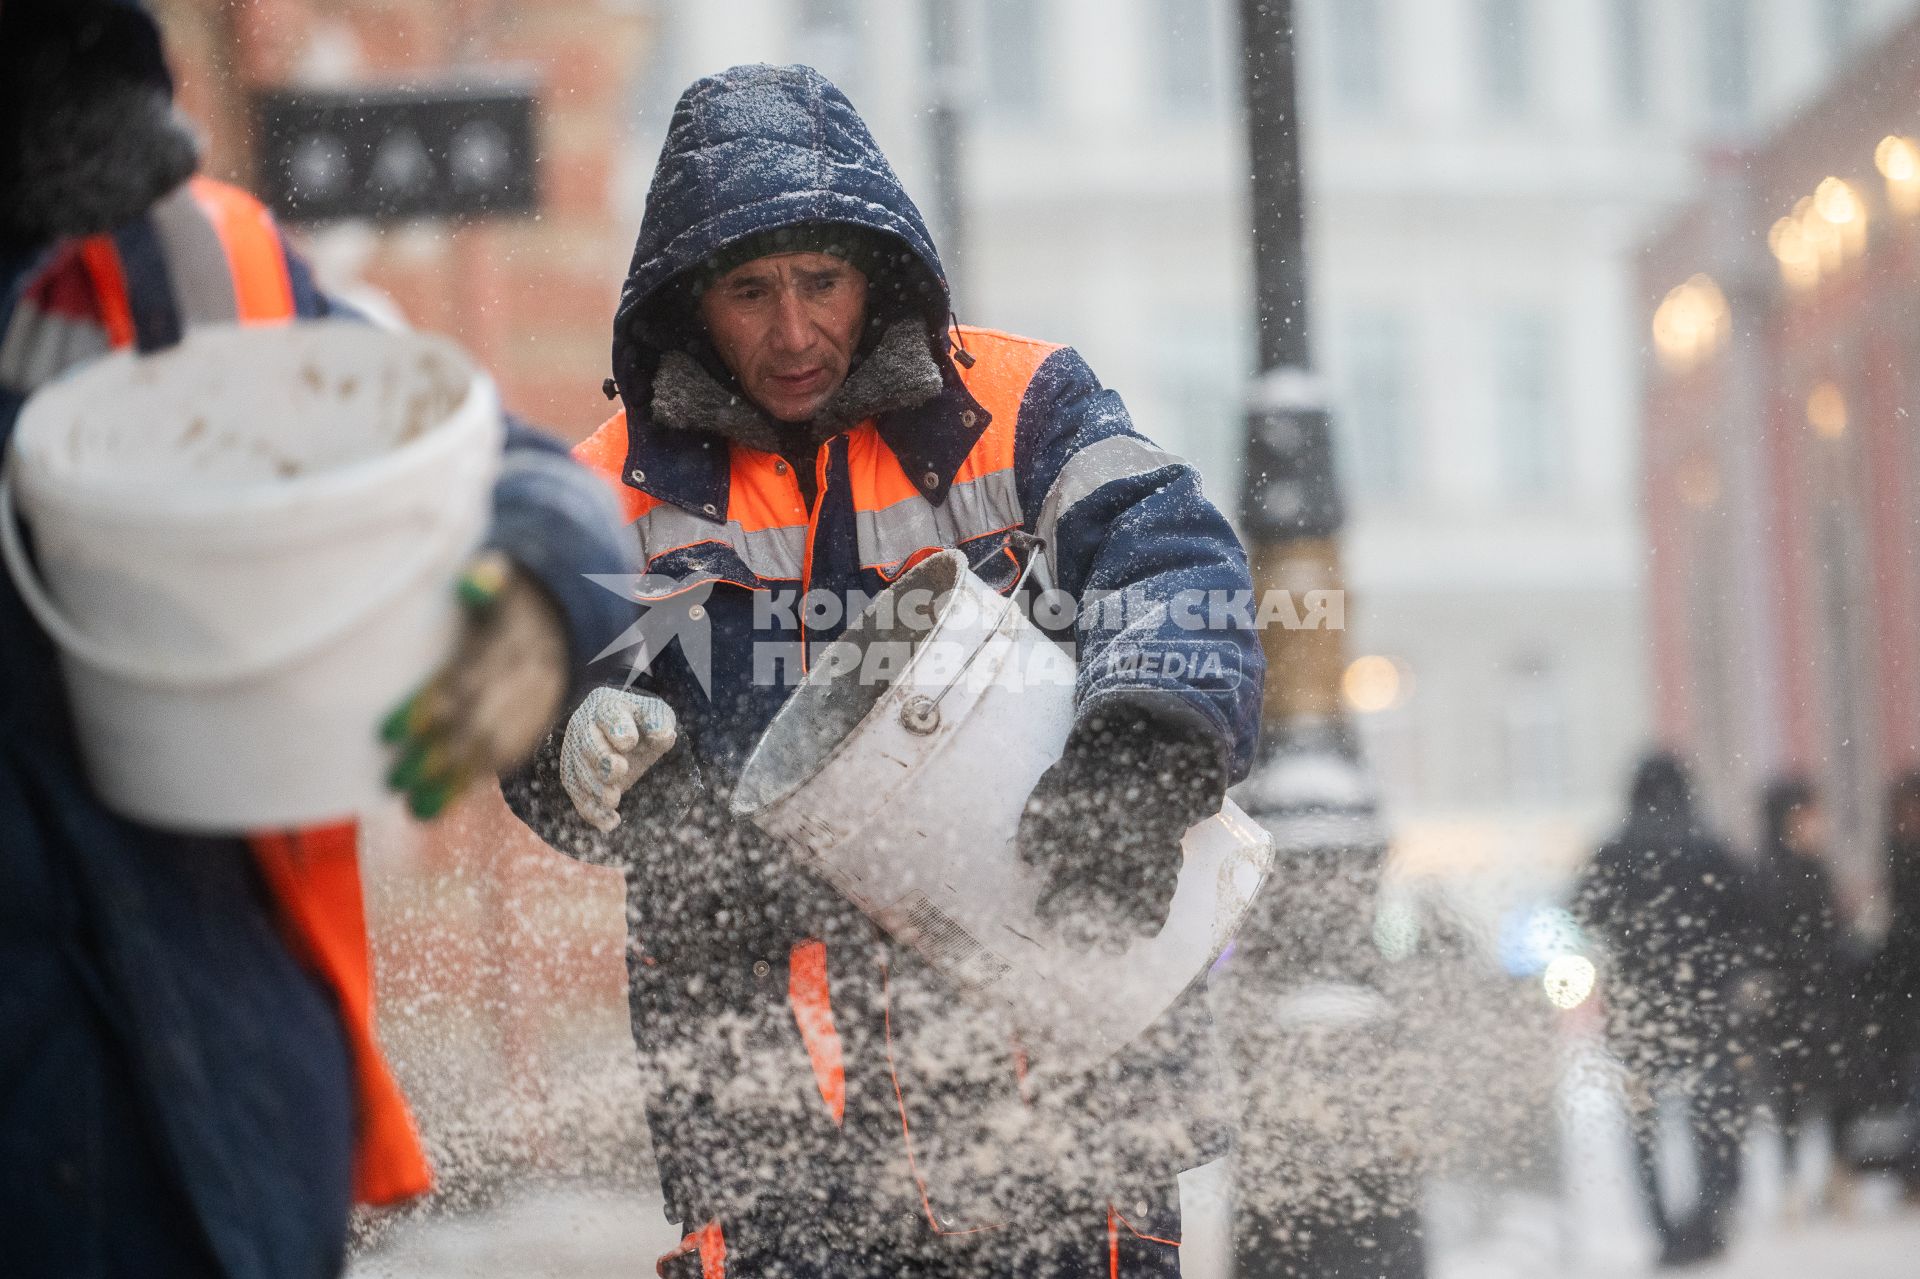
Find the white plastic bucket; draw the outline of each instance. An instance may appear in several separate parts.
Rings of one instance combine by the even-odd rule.
[[[18,419],[0,488],[0,549],[25,602],[59,647],[83,756],[99,796],[117,812],[155,825],[189,831],[234,832],[294,826],[352,816],[380,802],[387,759],[377,735],[382,717],[446,659],[459,630],[454,577],[485,535],[504,429],[492,381],[448,341],[343,321],[275,327],[201,326],[161,355],[113,354],[37,392]],[[15,497],[35,544],[29,560],[14,518]]]
[[[1043,878],[1019,856],[1014,839],[1026,797],[1066,743],[1074,712],[1074,662],[1010,603],[972,574],[962,551],[946,551],[917,566],[878,599],[820,659],[757,744],[733,797],[732,810],[785,842],[813,869],[893,935],[912,945],[961,990],[1008,1007],[1039,1067],[1076,1071],[1096,1065],[1144,1032],[1215,959],[1233,935],[1271,865],[1271,838],[1232,803],[1186,832],[1183,862],[1166,928],[1113,954],[1077,947],[1034,915]]]

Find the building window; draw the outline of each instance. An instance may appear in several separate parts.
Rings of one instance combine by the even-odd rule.
[[[1704,68],[1709,114],[1713,123],[1722,127],[1739,125],[1747,119],[1752,105],[1753,88],[1752,77],[1753,27],[1749,0],[1705,0],[1704,51]]]
[[[797,7],[802,30],[829,29],[843,29],[853,26],[858,20],[859,0],[801,0]]]
[[[1824,40],[1830,57],[1837,59],[1849,52],[1859,31],[1860,9],[1859,0],[1820,0],[1820,18]]]
[[[1531,37],[1528,0],[1480,0],[1480,71],[1486,102],[1500,114],[1516,115],[1526,111],[1531,93],[1531,68],[1529,60]]]
[[[1215,54],[1215,0],[1152,0],[1155,12],[1155,41],[1158,46],[1158,71],[1162,99],[1168,107],[1179,113],[1200,113],[1212,107],[1216,101]]]
[[[1042,89],[1046,55],[1042,46],[1047,4],[1042,0],[987,0],[986,81],[992,108],[1009,115],[1032,115],[1040,109],[1043,99]]]
[[[1554,328],[1548,315],[1525,309],[1498,318],[1493,334],[1494,411],[1503,486],[1510,495],[1524,499],[1548,496],[1560,489],[1565,481],[1565,464],[1559,426],[1559,407],[1555,390],[1558,374],[1554,345]]]
[[[1529,656],[1513,663],[1507,670],[1500,708],[1500,734],[1505,797],[1508,802],[1523,805],[1553,804],[1564,800],[1568,791],[1568,727],[1565,690],[1550,662],[1540,656]]]
[[[1244,427],[1243,374],[1249,340],[1240,328],[1239,318],[1218,307],[1191,308],[1172,306],[1163,309],[1163,324],[1154,347],[1157,357],[1157,381],[1166,418],[1155,431],[1156,440],[1196,465],[1210,489],[1221,483],[1232,484],[1238,480],[1237,456]]]
[[[1646,0],[1611,0],[1613,92],[1616,111],[1622,119],[1638,121],[1646,118],[1649,102],[1649,91]]]
[[[1869,532],[1854,492],[1857,458],[1845,455],[1845,444],[1829,440],[1835,447],[1816,461],[1815,505],[1810,517],[1819,607],[1807,611],[1809,623],[1817,626],[1817,692],[1824,714],[1822,751],[1826,767],[1831,846],[1837,850],[1866,848],[1874,838],[1876,760],[1880,755],[1873,691],[1880,683],[1875,656],[1879,637],[1870,575],[1865,570]]]
[[[856,92],[859,82],[859,44],[860,0],[802,0],[797,9],[799,31],[796,51],[800,61],[812,66],[849,92]]]
[[[1347,116],[1362,117],[1378,115],[1386,104],[1386,54],[1384,38],[1383,0],[1335,0],[1328,8],[1331,67],[1330,81],[1335,107]]]
[[[1345,325],[1344,377],[1338,418],[1345,447],[1344,468],[1361,496],[1386,497],[1404,493],[1415,468],[1411,387],[1412,345],[1404,315],[1379,308],[1352,313]]]
[[[1420,747],[1419,725],[1413,705],[1402,704],[1381,712],[1355,717],[1365,755],[1390,802],[1418,804],[1427,799]]]

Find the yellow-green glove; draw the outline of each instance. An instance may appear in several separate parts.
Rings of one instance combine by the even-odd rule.
[[[530,755],[562,708],[568,680],[564,630],[559,611],[547,595],[498,551],[488,551],[474,559],[456,586],[470,617],[453,656],[430,681],[389,716],[381,734],[395,748],[396,760],[387,780],[390,787],[405,794],[415,817],[428,821],[473,780],[512,769]]]

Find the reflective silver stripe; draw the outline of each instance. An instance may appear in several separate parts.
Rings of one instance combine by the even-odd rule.
[[[1109,483],[1169,467],[1187,465],[1184,460],[1136,437],[1116,435],[1095,442],[1069,456],[1043,503],[1036,531],[1050,550],[1055,546],[1058,521],[1076,505]]]
[[[951,547],[970,539],[1022,524],[1014,473],[1007,468],[952,486],[944,503],[938,506],[918,494],[876,511],[860,512],[856,515],[858,552],[863,567],[891,568],[924,547]]]
[[[200,206],[192,190],[192,183],[186,183],[153,206],[149,214],[158,238],[180,316],[184,324],[231,323],[239,319],[232,269],[224,246],[211,220]]]
[[[0,343],[0,384],[21,393],[33,391],[68,369],[108,353],[112,346],[104,329],[91,320],[45,312],[30,298],[21,298]]]
[[[724,523],[700,518],[664,503],[633,523],[640,540],[643,561],[648,563],[666,552],[695,543],[717,541],[730,545],[752,573],[764,578],[798,580],[802,576],[805,552],[806,526],[798,525],[748,531],[737,520]]]

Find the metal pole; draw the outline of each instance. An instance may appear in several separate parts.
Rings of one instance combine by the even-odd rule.
[[[1301,184],[1292,0],[1241,0],[1243,49],[1242,68],[1249,134],[1258,333],[1259,370],[1290,369],[1307,370],[1312,362],[1307,317],[1308,291],[1304,257],[1305,223]]]
[[[931,92],[927,114],[927,140],[934,197],[933,206],[939,252],[948,278],[950,294],[958,297],[966,259],[965,201],[963,196],[964,120],[958,103],[963,100],[957,7],[948,0],[926,0],[923,6],[931,75]]]
[[[1276,867],[1216,988],[1216,1008],[1235,1061],[1244,1117],[1235,1171],[1234,1251],[1240,1279],[1306,1279],[1326,1276],[1416,1279],[1426,1271],[1414,1187],[1398,1150],[1381,1149],[1396,1082],[1379,1064],[1390,1059],[1398,1018],[1378,987],[1380,956],[1373,942],[1374,901],[1387,847],[1373,788],[1342,710],[1343,630],[1270,627],[1262,634],[1269,664],[1261,760],[1235,798],[1276,837]],[[1240,0],[1242,64],[1251,169],[1251,207],[1259,360],[1248,403],[1243,516],[1257,588],[1276,592],[1345,591],[1337,545],[1345,515],[1334,472],[1329,405],[1312,369],[1293,12],[1290,0]],[[1332,1132],[1314,1114],[1346,1116]]]
[[[1337,545],[1345,514],[1336,481],[1328,406],[1310,357],[1304,208],[1291,0],[1241,0],[1244,80],[1252,177],[1252,220],[1260,362],[1249,394],[1243,514],[1257,586],[1299,597],[1308,590],[1345,591]],[[1378,861],[1385,844],[1370,777],[1362,766],[1342,707],[1340,685],[1345,663],[1344,630],[1339,626],[1291,629],[1276,624],[1262,634],[1269,661],[1262,763],[1242,789],[1244,806],[1275,828],[1283,847],[1335,848]],[[1344,605],[1329,615],[1345,619]]]
[[[1329,415],[1322,386],[1312,371],[1292,5],[1289,0],[1241,0],[1244,90],[1247,110],[1258,353],[1258,368],[1248,407],[1243,520],[1253,543],[1251,550],[1256,579],[1266,589],[1291,591],[1342,590],[1337,537],[1345,516],[1334,474]],[[1269,628],[1264,638],[1270,660],[1265,709],[1271,747],[1302,736],[1348,749],[1338,689],[1346,660],[1341,630]]]

